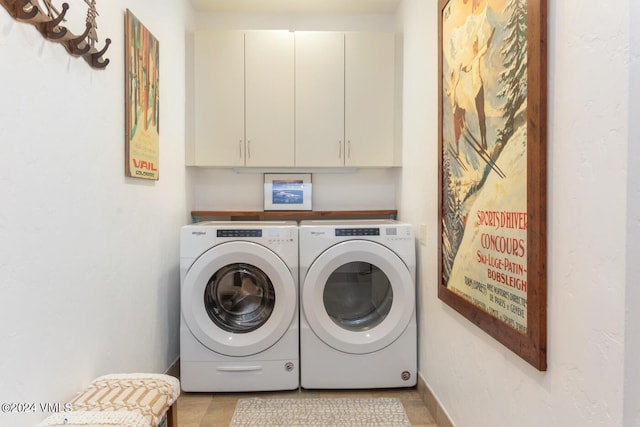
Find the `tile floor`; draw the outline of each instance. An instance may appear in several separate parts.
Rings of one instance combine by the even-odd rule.
[[[348,397],[359,398],[392,397],[399,398],[413,427],[438,427],[415,388],[409,389],[355,390],[302,390],[274,392],[244,393],[192,393],[182,392],[177,402],[179,427],[228,427],[231,421],[237,400],[241,398],[257,397],[266,398],[310,398],[325,397],[329,398]]]

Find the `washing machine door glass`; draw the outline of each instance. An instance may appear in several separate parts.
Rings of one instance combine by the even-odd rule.
[[[331,273],[324,288],[323,299],[326,311],[332,321],[342,328],[352,331],[362,331],[371,329],[382,322],[388,315],[393,302],[393,291],[390,281],[381,269],[370,263],[359,261],[355,261],[343,265]]]
[[[399,256],[387,247],[373,241],[359,240],[352,240],[339,243],[330,247],[319,255],[308,268],[301,286],[301,304],[304,317],[315,334],[328,345],[340,351],[355,354],[363,354],[377,351],[387,346],[397,339],[404,331],[415,313],[415,287],[413,274]]]
[[[250,332],[260,327],[269,319],[275,304],[275,291],[270,279],[261,269],[250,264],[242,263],[234,263],[218,270],[210,279],[205,289],[204,302],[207,313],[213,322],[218,326],[228,332],[241,333]]]
[[[257,243],[245,241],[232,241],[213,247],[196,259],[188,269],[181,283],[181,310],[184,324],[200,343],[214,352],[229,356],[249,356],[266,350],[280,340],[289,329],[297,313],[297,284],[290,269],[276,253]]]

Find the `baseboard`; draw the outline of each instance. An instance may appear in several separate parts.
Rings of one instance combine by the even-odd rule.
[[[179,356],[169,367],[165,372],[165,374],[173,376],[179,379],[180,377],[180,361]]]
[[[434,418],[438,427],[453,427],[455,426],[442,406],[426,383],[422,376],[419,373],[417,384],[417,391],[429,411]]]

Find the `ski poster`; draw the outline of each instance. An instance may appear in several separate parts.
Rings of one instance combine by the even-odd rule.
[[[441,79],[440,178],[440,271],[441,287],[473,308],[489,316],[491,325],[498,321],[514,335],[525,335],[529,333],[531,282],[530,249],[530,178],[529,91],[529,26],[530,0],[440,0]],[[539,272],[535,264],[534,275],[536,281]]]
[[[126,147],[125,170],[126,176],[152,180],[159,180],[159,42],[138,19],[127,9],[125,17],[125,117],[125,139]]]

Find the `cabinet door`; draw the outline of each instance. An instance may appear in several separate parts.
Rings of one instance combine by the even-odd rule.
[[[394,72],[395,67],[394,50],[394,35],[390,33],[347,33],[345,41],[345,125],[346,153],[345,166],[394,166]]]
[[[344,34],[336,32],[295,32],[295,100],[295,166],[314,167],[335,167],[344,165]]]
[[[196,166],[244,166],[244,32],[228,32],[203,31],[195,33],[194,48],[194,68],[195,80],[194,84],[195,132],[194,157]]]
[[[286,31],[245,32],[245,111],[246,141],[247,145],[246,166],[278,167],[294,165],[294,33]]]

